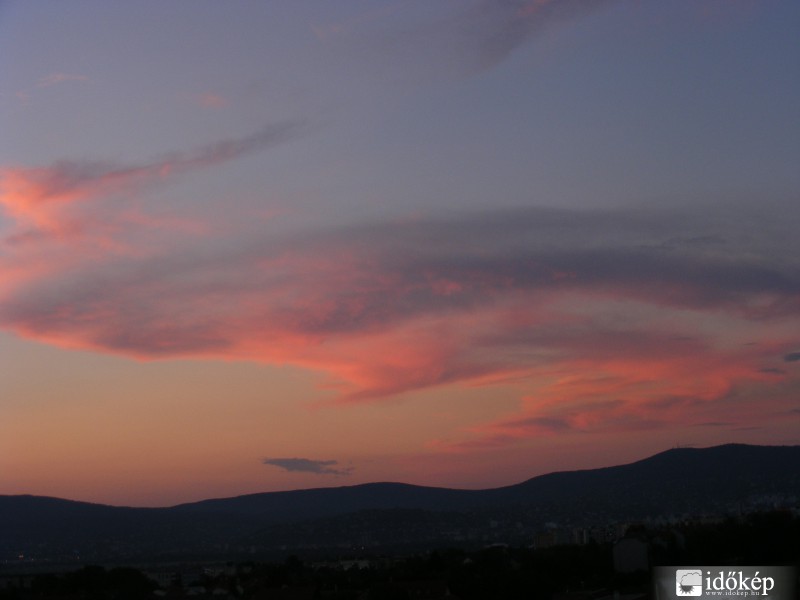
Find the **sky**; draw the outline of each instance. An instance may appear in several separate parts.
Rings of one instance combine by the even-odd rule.
[[[726,443],[800,444],[800,7],[795,0],[316,0],[301,2],[210,1],[0,1],[0,494],[34,494],[121,505],[157,506],[258,492],[390,481],[473,489],[509,485],[552,471],[592,468],[631,462],[677,446],[709,446]]]

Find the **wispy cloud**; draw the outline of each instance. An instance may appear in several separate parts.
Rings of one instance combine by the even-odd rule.
[[[88,82],[90,77],[78,74],[63,73],[59,72],[60,73],[52,73],[40,79],[37,83],[37,87],[42,88],[49,87],[68,82]]]
[[[262,461],[264,465],[275,466],[290,472],[295,472],[310,473],[322,475],[335,475],[339,476],[348,475],[355,469],[352,467],[337,467],[339,461],[333,460],[314,460],[306,458],[267,458]]]
[[[528,209],[345,228],[277,238],[235,233],[217,244],[185,238],[166,253],[91,257],[12,287],[3,299],[0,324],[22,335],[64,344],[143,357],[198,356],[238,358],[292,364],[330,373],[343,401],[362,401],[445,384],[478,384],[571,371],[590,374],[590,379],[562,382],[558,389],[585,394],[635,396],[645,381],[681,382],[647,392],[652,396],[691,395],[710,398],[727,390],[733,380],[779,382],[783,375],[758,369],[790,351],[797,340],[786,333],[798,314],[800,275],[792,256],[800,255],[791,235],[776,245],[748,240],[742,230],[698,210],[689,217],[682,213]],[[170,161],[177,172],[243,153],[275,138],[266,135],[224,144]],[[105,176],[79,172],[49,187],[69,191],[86,185],[96,195]],[[707,230],[725,241],[710,245],[675,242],[679,230],[686,239],[698,237],[695,230]],[[726,338],[732,328],[761,343],[747,347]],[[136,175],[110,175],[111,180],[139,186]],[[155,165],[142,169],[157,178]],[[564,419],[562,413],[537,416]]]
[[[40,78],[35,83],[14,92],[13,94],[22,106],[27,106],[33,97],[40,93],[44,93],[45,89],[67,83],[87,83],[91,81],[88,76],[80,74],[57,72],[46,75]],[[6,95],[0,91],[0,97]]]
[[[123,165],[104,162],[78,161],[62,161],[47,167],[32,168],[20,167],[7,167],[0,170],[0,206],[25,229],[33,227],[38,230],[63,235],[83,231],[80,226],[81,216],[75,209],[74,205],[108,200],[120,194],[129,196],[147,186],[165,182],[179,175],[225,163],[296,137],[302,128],[299,122],[284,122],[270,125],[250,135],[216,142],[189,153],[172,153],[152,162],[135,165]]]
[[[484,0],[462,13],[460,17],[442,26],[450,43],[455,43],[462,48],[463,55],[478,70],[490,68],[501,62],[517,48],[536,35],[562,23],[580,17],[610,2],[610,0]]]
[[[770,367],[767,367],[759,369],[759,372],[764,373],[778,375],[785,375],[786,371],[782,369]]]
[[[381,18],[381,14],[372,14],[368,17],[352,19],[348,22],[315,27],[314,32],[323,40],[334,38],[352,38],[360,47],[365,43],[379,49],[372,55],[389,58],[396,65],[405,62],[416,71],[428,70],[438,76],[468,76],[488,70],[499,64],[525,43],[558,27],[598,9],[613,0],[481,0],[465,3],[459,12],[411,24],[404,19]],[[388,9],[383,16],[390,14]]]
[[[750,361],[746,357],[728,358],[728,370],[720,366],[722,359],[711,352],[693,357],[680,366],[676,357],[667,362],[673,364],[658,372],[648,372],[654,365],[645,361],[629,364],[631,372],[618,371],[614,374],[604,362],[559,365],[559,377],[549,377],[549,384],[537,387],[536,394],[523,398],[522,407],[514,414],[469,428],[456,439],[433,441],[431,447],[440,452],[463,452],[481,448],[497,448],[517,445],[531,439],[570,436],[577,440],[585,436],[617,436],[640,432],[698,427],[734,432],[783,421],[787,415],[791,416],[800,380],[787,378],[777,381],[749,377],[745,371]],[[694,369],[688,367],[693,360],[697,363]]]

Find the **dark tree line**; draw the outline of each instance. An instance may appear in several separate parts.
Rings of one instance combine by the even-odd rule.
[[[303,557],[293,556],[282,562],[231,564],[224,574],[203,576],[194,588],[202,590],[201,596],[236,600],[282,598],[326,598],[330,600],[400,600],[445,598],[448,592],[450,600],[535,599],[549,600],[577,590],[597,590],[647,592],[651,583],[649,572],[619,573],[614,569],[612,544],[589,543],[585,545],[566,545],[536,550],[525,547],[493,547],[475,551],[460,549],[443,549],[404,558],[383,557],[372,561],[369,568],[338,569],[334,560],[327,567],[303,561]],[[787,511],[755,514],[711,524],[689,523],[658,528],[634,527],[628,533],[647,544],[651,566],[692,564],[713,565],[800,565],[800,520]],[[166,589],[160,589],[141,572],[132,568],[110,568],[88,566],[69,574],[36,576],[30,586],[0,589],[0,600],[42,600],[54,598],[89,600],[125,600],[188,597],[188,589],[177,582]]]

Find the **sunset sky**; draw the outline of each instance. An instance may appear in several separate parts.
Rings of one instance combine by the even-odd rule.
[[[630,462],[678,445],[800,444],[800,2],[793,0],[185,0],[137,2],[12,0],[0,3],[0,494],[37,494],[124,505],[155,506],[256,492],[388,481],[470,489],[512,484],[547,472]]]

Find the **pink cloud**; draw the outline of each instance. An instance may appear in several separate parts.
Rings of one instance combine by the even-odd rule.
[[[71,205],[85,202],[130,190],[139,184],[153,178],[153,168],[144,167],[116,170],[103,164],[89,164],[61,163],[49,168],[5,168],[0,173],[0,203],[8,214],[17,221],[20,225],[54,233],[67,234],[74,224],[70,222]]]
[[[180,175],[226,162],[292,138],[299,128],[296,123],[282,123],[267,127],[249,136],[216,142],[189,154],[174,153],[156,161],[139,165],[119,165],[97,162],[79,162],[63,161],[50,166],[37,168],[11,167],[0,169],[0,205],[24,230],[33,229],[55,235],[66,236],[86,229],[80,225],[88,217],[81,213],[81,205],[90,205],[90,210],[96,210],[111,199],[120,195],[129,200],[142,192],[145,187],[164,183]]]
[[[212,240],[192,213],[154,216],[137,202],[154,185],[248,154],[297,135],[297,125],[284,124],[244,137],[133,166],[64,162],[41,168],[10,168],[3,171],[1,204],[17,225],[6,239],[2,267],[16,275],[3,286],[0,322],[5,329],[51,343],[149,359],[179,356],[255,360],[275,364],[293,364],[328,374],[329,394],[340,402],[361,402],[447,385],[499,385],[509,381],[529,391],[521,414],[474,431],[472,443],[497,443],[555,431],[584,432],[658,426],[680,419],[666,401],[713,402],[747,382],[767,388],[790,377],[781,358],[795,349],[800,288],[793,235],[776,236],[766,244],[698,210],[694,215],[533,209],[363,225],[270,238],[233,228]],[[759,345],[739,349],[745,337]]]
[[[489,385],[510,378],[555,380],[539,392],[542,403],[562,408],[574,397],[597,403],[608,397],[621,398],[631,406],[665,397],[714,398],[729,391],[733,382],[744,379],[772,382],[777,374],[759,371],[761,355],[714,350],[705,339],[604,324],[614,314],[607,309],[591,315],[572,314],[560,304],[575,290],[546,289],[555,284],[549,277],[542,278],[544,289],[515,289],[504,274],[479,276],[470,269],[446,295],[441,293],[440,280],[429,273],[391,269],[380,259],[369,257],[345,242],[334,245],[285,247],[272,257],[270,248],[258,247],[210,262],[198,262],[191,256],[120,261],[81,270],[79,284],[70,285],[73,273],[32,284],[12,295],[3,316],[7,325],[22,334],[145,358],[173,356],[224,357],[293,364],[328,373],[339,401],[362,401],[447,384]],[[572,429],[591,429],[598,424],[579,414],[547,413],[541,417],[561,420]],[[501,429],[505,435],[514,429],[507,423]],[[769,351],[779,358],[783,353],[776,348]]]
[[[523,399],[523,406],[518,413],[472,428],[458,441],[435,441],[431,448],[447,452],[514,445],[526,440],[557,435],[604,435],[692,426],[734,428],[779,418],[776,412],[789,396],[785,390],[796,389],[800,383],[797,378],[760,370],[755,367],[766,356],[775,359],[769,344],[725,351],[701,346],[682,352],[676,347],[671,354],[648,352],[649,348],[659,346],[659,340],[654,337],[651,346],[644,345],[639,357],[614,358],[614,349],[610,347],[606,355],[589,360],[563,360],[542,370],[539,380],[548,382],[537,387],[535,394]]]

